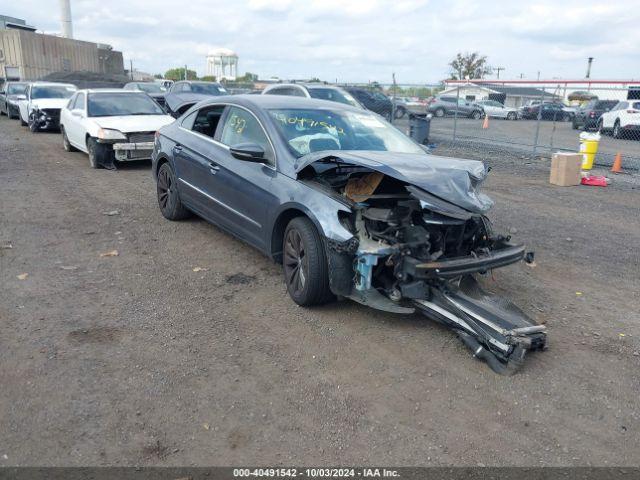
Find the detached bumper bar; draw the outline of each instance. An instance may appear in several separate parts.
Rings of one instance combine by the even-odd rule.
[[[495,250],[488,254],[476,257],[463,257],[440,261],[421,263],[414,263],[408,272],[415,277],[423,279],[440,278],[446,279],[460,277],[458,276],[479,272],[485,272],[492,269],[516,263],[524,259],[525,255],[525,249],[524,245],[518,245],[508,244],[503,248]]]
[[[142,142],[138,143],[114,143],[113,148],[116,159],[120,161],[135,160],[141,160],[150,159],[154,146],[154,142]]]

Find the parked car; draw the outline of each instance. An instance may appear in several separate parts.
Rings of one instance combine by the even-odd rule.
[[[565,106],[560,103],[549,103],[545,102],[545,103],[530,106],[523,109],[521,114],[524,119],[537,119],[539,115],[542,120],[564,121],[567,122],[572,120],[572,114],[564,110]]]
[[[428,104],[427,111],[437,117],[443,117],[447,115],[455,115],[467,117],[475,119],[480,119],[484,114],[482,107],[474,103],[461,98],[446,96],[437,96]]]
[[[376,113],[389,120],[391,119],[392,103],[388,97],[379,91],[358,87],[343,87],[348,92],[361,104],[367,109]]]
[[[595,99],[590,101],[582,107],[577,110],[572,122],[572,125],[574,129],[582,128],[586,130],[598,128],[598,123],[602,114],[611,110],[618,102],[617,100],[599,100]]]
[[[347,104],[359,108],[365,108],[351,94],[340,87],[318,83],[309,83],[305,84],[297,83],[284,83],[271,85],[265,88],[262,92],[263,95],[279,95],[294,96],[319,99],[337,102]]]
[[[165,106],[168,112],[173,116],[177,118],[190,108],[196,103],[209,97],[225,96],[229,94],[225,88],[221,84],[216,82],[194,81],[178,81],[173,84],[168,93],[165,94]]]
[[[130,82],[125,84],[123,88],[124,90],[141,91],[146,93],[164,108],[165,104],[165,96],[167,92],[165,88],[160,83],[156,82]]]
[[[61,112],[60,126],[64,149],[68,151],[80,150],[88,154],[90,166],[95,169],[100,166],[110,169],[115,168],[113,161],[150,160],[152,151],[155,132],[160,128],[173,122],[173,118],[165,113],[161,107],[144,92],[115,89],[87,89],[76,92]]]
[[[493,100],[482,100],[474,102],[482,108],[486,116],[511,120],[517,120],[519,117],[519,113],[517,109],[510,107],[506,107],[501,103],[497,101]]]
[[[426,111],[426,102],[422,102],[417,99],[408,97],[390,97],[395,107],[395,118],[398,119],[402,118],[409,113],[417,113],[424,114]]]
[[[510,303],[483,291],[474,275],[524,259],[525,247],[493,232],[485,215],[493,202],[478,190],[488,171],[482,162],[434,156],[375,114],[346,104],[291,96],[267,95],[240,95],[202,101],[174,123],[160,129],[155,141],[152,163],[160,212],[169,220],[181,220],[194,213],[242,239],[283,265],[284,279],[291,300],[302,306],[321,304],[340,296],[385,311],[409,314],[418,310],[454,329],[468,347],[500,374],[516,371],[528,351],[545,346],[545,326],[538,325]]]
[[[599,120],[598,127],[604,133],[611,133],[614,138],[621,138],[629,133],[633,133],[635,139],[640,139],[640,100],[625,100],[619,102],[609,111],[602,114]]]
[[[4,84],[0,93],[0,114],[4,113],[11,119],[19,117],[19,112],[18,101],[27,99],[25,93],[28,83],[26,82],[15,82],[11,81]]]
[[[33,82],[28,85],[25,91],[25,99],[18,101],[19,114],[21,125],[28,126],[32,132],[55,129],[59,128],[60,110],[68,103],[68,99],[76,92],[77,88],[73,85],[69,84],[46,82]]]

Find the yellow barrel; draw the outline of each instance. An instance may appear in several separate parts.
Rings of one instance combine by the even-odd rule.
[[[580,153],[583,155],[582,170],[588,170],[592,169],[595,158],[597,152],[600,139],[600,134],[596,133],[582,132],[580,135]]]

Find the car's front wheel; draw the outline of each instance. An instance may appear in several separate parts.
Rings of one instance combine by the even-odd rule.
[[[481,118],[482,116],[482,112],[477,110],[474,110],[470,115],[472,119],[477,120]]]
[[[177,187],[177,179],[170,164],[168,162],[161,165],[158,171],[157,178],[157,196],[159,207],[163,216],[168,219],[174,221],[181,220],[189,217],[191,212],[182,204]]]
[[[509,112],[507,115],[507,119],[510,120],[517,120],[517,114],[514,112]]]
[[[334,298],[329,288],[328,265],[325,249],[321,237],[312,222],[307,217],[296,217],[288,225],[285,231],[283,242],[283,257],[284,277],[289,295],[298,305],[305,306],[317,305],[327,303]]]
[[[406,109],[403,107],[396,107],[395,112],[395,117],[396,119],[400,119],[404,117],[406,114]]]
[[[435,116],[438,117],[443,117],[445,114],[445,110],[442,108],[437,108],[434,112]]]

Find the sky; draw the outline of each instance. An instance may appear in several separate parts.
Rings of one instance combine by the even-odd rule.
[[[592,79],[640,79],[640,5],[637,0],[529,0],[525,1],[409,0],[71,0],[75,38],[109,44],[124,54],[126,69],[132,59],[134,69],[153,73],[163,73],[169,68],[186,65],[204,75],[206,53],[217,47],[231,48],[239,55],[239,73],[252,72],[263,78],[301,79],[317,77],[325,81],[390,83],[393,72],[399,84],[437,83],[450,75],[449,63],[457,53],[477,51],[487,56],[489,65],[504,67],[499,77],[534,79],[568,78],[584,79],[588,57],[594,57]],[[3,2],[0,13],[26,19],[28,23],[47,33],[60,33],[58,0],[21,0],[17,2]]]

